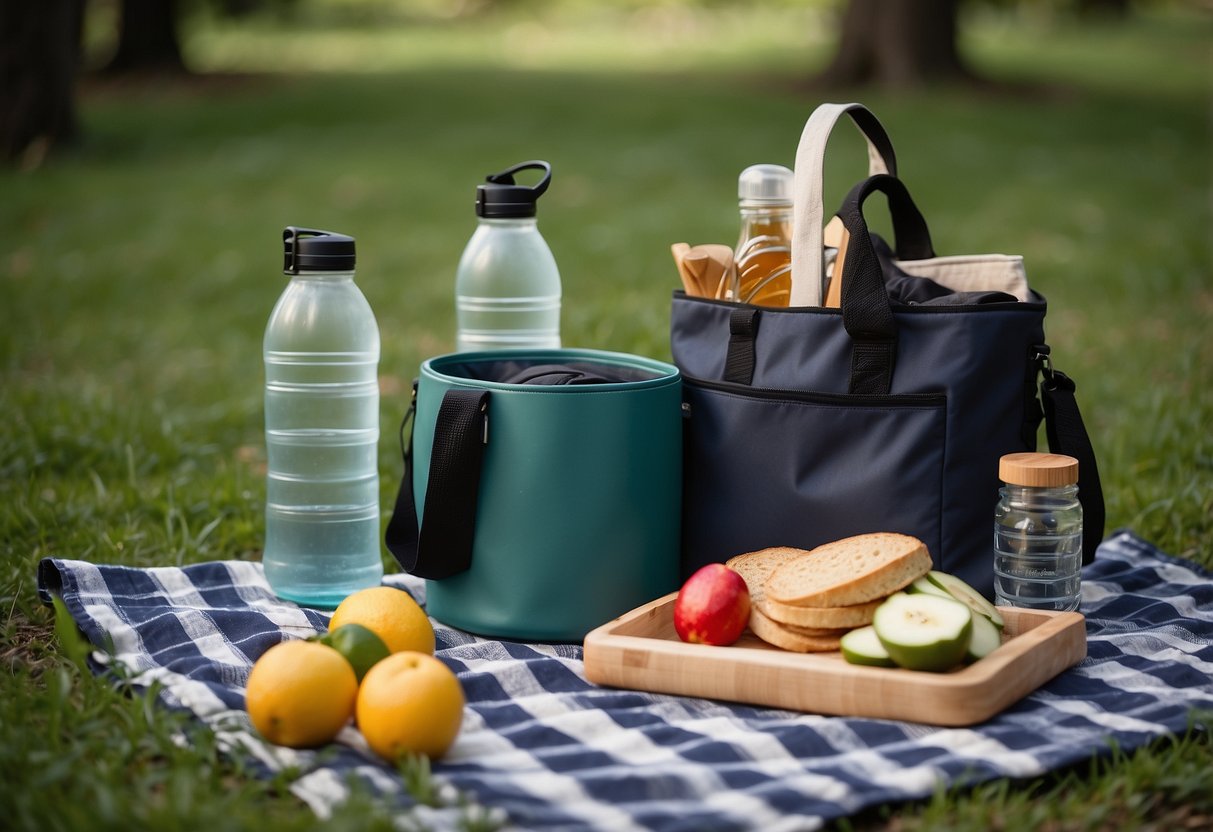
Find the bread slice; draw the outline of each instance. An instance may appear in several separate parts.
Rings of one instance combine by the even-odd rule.
[[[787,627],[772,620],[757,609],[752,607],[749,625],[752,632],[762,640],[786,650],[803,653],[835,651],[839,649],[841,636],[845,631],[837,632],[830,635],[807,635],[794,628]]]
[[[892,533],[870,533],[847,538],[822,545],[801,556],[788,557],[769,574],[763,586],[764,596],[781,604],[818,607],[836,607],[863,604],[882,598],[908,585],[931,569],[932,561],[924,543],[911,536]]]
[[[805,553],[803,550],[783,547],[765,549],[738,555],[726,561],[725,566],[739,573],[745,581],[750,593],[751,602],[762,600],[764,594],[763,585],[773,571],[788,560]]]
[[[800,627],[824,629],[860,627],[872,623],[875,611],[885,599],[877,599],[866,603],[836,607],[820,607],[784,604],[765,596],[754,602],[752,597],[752,605],[761,610],[764,615],[781,624]]]

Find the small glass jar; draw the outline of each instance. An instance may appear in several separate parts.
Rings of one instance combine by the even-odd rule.
[[[1079,607],[1082,557],[1082,508],[1077,498],[1078,462],[1073,457],[1044,453],[1019,453],[1002,456],[998,475],[1004,484],[995,510],[994,531],[994,570],[996,601],[1001,605],[1046,610],[1075,610]]]

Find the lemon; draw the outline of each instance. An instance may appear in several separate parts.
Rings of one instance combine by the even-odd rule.
[[[391,654],[383,640],[367,627],[359,624],[345,624],[314,640],[334,648],[348,661],[355,672],[357,679],[360,683],[366,673],[374,664]]]
[[[246,706],[254,726],[263,737],[276,744],[297,748],[313,747],[331,741],[353,715],[358,683],[351,665],[337,650],[322,643],[304,641],[286,641],[273,646],[258,659],[251,670],[246,687]]]
[[[376,664],[364,678],[357,695],[356,716],[360,730],[372,749],[385,760],[394,761],[403,753],[421,753],[433,758],[441,757],[455,740],[461,725],[465,699],[458,678],[440,660],[424,653],[407,651],[394,654]]]
[[[330,633],[347,624],[361,624],[379,636],[391,652],[412,651],[433,654],[435,645],[433,628],[425,613],[407,592],[392,587],[380,586],[361,590],[350,595],[340,603],[329,622]]]

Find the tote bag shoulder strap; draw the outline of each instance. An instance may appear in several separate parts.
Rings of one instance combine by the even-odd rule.
[[[850,117],[868,143],[869,175],[884,173],[896,175],[896,160],[891,140],[875,115],[863,105],[856,103],[837,104],[827,103],[819,106],[805,123],[796,154],[795,165],[792,255],[792,285],[790,306],[818,306],[822,305],[823,239],[823,182],[826,145],[835,125],[844,114]]]
[[[1054,453],[1069,455],[1077,459],[1079,464],[1079,501],[1083,510],[1083,564],[1091,564],[1103,539],[1106,522],[1106,511],[1100,476],[1092,443],[1085,427],[1075,394],[1077,386],[1072,379],[1052,366],[1047,345],[1040,345],[1035,360],[1037,373],[1043,376],[1040,387],[1049,450]]]

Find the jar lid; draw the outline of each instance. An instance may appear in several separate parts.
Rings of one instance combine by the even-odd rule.
[[[791,206],[793,202],[794,182],[794,171],[783,166],[774,164],[755,164],[744,169],[738,177],[738,197],[742,207],[760,208],[766,206]]]
[[[1034,487],[1056,487],[1076,484],[1078,480],[1078,462],[1075,458],[1065,455],[1046,453],[1026,452],[1005,455],[1000,459],[999,470],[999,477],[1004,483]]]

